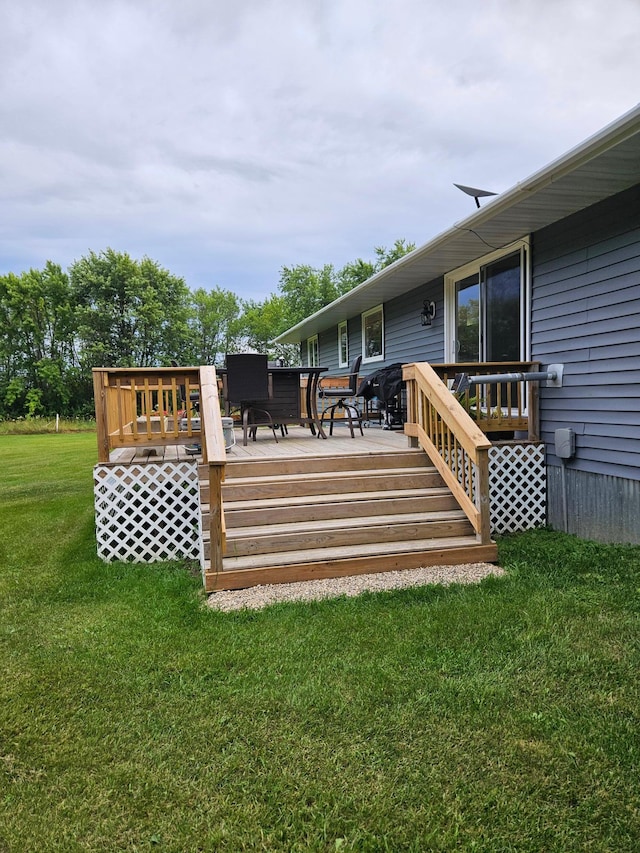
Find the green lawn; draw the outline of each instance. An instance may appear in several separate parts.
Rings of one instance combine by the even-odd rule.
[[[91,431],[95,433],[96,427],[95,420],[80,418],[62,418],[57,421],[55,417],[47,418],[37,417],[12,420],[0,420],[0,436],[5,435],[54,434],[59,432],[68,433],[87,432]]]
[[[640,625],[640,548],[605,547],[542,531],[501,541],[501,562],[509,574],[474,587],[422,588],[228,614],[206,610],[197,580],[181,565],[104,565],[95,557],[91,469],[96,457],[95,434],[0,436],[0,851],[332,851],[637,851],[640,847]]]

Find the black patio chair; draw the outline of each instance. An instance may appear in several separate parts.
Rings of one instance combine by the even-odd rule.
[[[272,429],[277,444],[278,440],[276,428],[268,408],[270,396],[267,356],[263,354],[243,353],[239,354],[226,354],[226,386],[227,402],[230,407],[235,407],[240,410],[243,427],[243,445],[247,446],[248,434],[255,442],[258,425],[266,425]]]
[[[354,423],[359,426],[361,435],[364,435],[362,424],[362,414],[355,401],[358,387],[358,377],[362,356],[357,356],[352,362],[350,367],[347,386],[338,387],[324,384],[338,378],[326,376],[320,380],[318,394],[320,398],[334,397],[338,399],[336,403],[328,407],[322,414],[321,423],[324,424],[325,415],[329,414],[330,418],[329,436],[333,434],[334,419],[336,410],[342,410],[346,417],[352,438],[355,438]],[[351,399],[354,402],[346,402]]]

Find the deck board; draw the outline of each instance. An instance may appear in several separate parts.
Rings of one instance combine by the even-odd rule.
[[[174,462],[178,461],[200,459],[197,455],[191,455],[186,452],[185,446],[179,445],[167,445],[165,446],[152,446],[117,448],[111,451],[108,464],[121,464],[125,465],[142,463],[165,462]]]
[[[242,444],[242,429],[235,428],[236,444],[227,451],[227,462],[299,457],[348,455],[389,451],[400,452],[409,448],[408,439],[401,430],[385,430],[374,426],[364,430],[364,435],[351,438],[347,426],[335,425],[334,435],[323,439],[312,435],[308,428],[296,426],[288,426],[288,436],[279,435],[277,444],[270,429],[258,428],[256,442],[250,440],[245,448]],[[143,462],[176,461],[194,458],[201,462],[202,456],[188,454],[184,445],[146,446],[138,448],[117,448],[111,451],[109,463],[131,464]]]
[[[227,452],[227,461],[298,456],[322,456],[351,455],[359,453],[392,451],[399,452],[409,448],[408,439],[401,430],[383,430],[377,427],[371,427],[364,430],[364,436],[351,437],[346,426],[336,425],[333,436],[323,439],[312,435],[308,429],[294,426],[288,427],[288,435],[283,437],[279,435],[277,444],[270,430],[258,430],[256,442],[250,440],[245,448],[242,444],[242,430],[236,430],[236,445]]]

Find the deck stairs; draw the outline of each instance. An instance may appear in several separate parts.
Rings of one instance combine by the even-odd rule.
[[[340,456],[306,456],[228,461],[223,489],[223,500],[226,529],[226,549],[222,572],[211,572],[208,539],[204,541],[206,591],[248,587],[260,584],[316,579],[435,565],[496,560],[496,544],[480,545],[470,523],[422,449],[401,452],[363,452]],[[200,469],[204,530],[208,529],[209,494],[205,468]]]

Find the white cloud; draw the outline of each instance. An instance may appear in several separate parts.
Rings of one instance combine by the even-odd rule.
[[[640,7],[635,0],[534,0],[448,0],[400,0],[391,6],[375,0],[246,0],[233,4],[207,0],[107,0],[92,5],[75,0],[0,0],[2,69],[0,77],[0,271],[19,271],[50,259],[65,265],[89,251],[107,247],[152,257],[195,286],[219,285],[256,298],[275,290],[282,264],[334,262],[338,266],[402,236],[420,243],[469,212],[468,201],[451,184],[461,182],[502,191],[635,105],[638,62],[635,41],[640,28]]]

